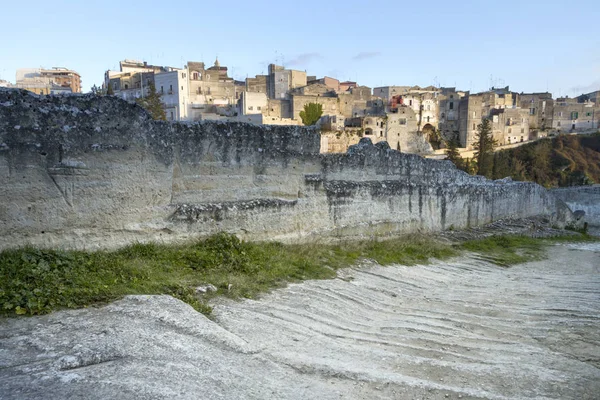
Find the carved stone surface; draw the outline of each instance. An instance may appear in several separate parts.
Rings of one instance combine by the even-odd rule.
[[[181,124],[154,121],[138,106],[110,96],[38,96],[24,91],[0,89],[0,186],[3,192],[0,207],[0,249],[29,243],[40,246],[80,248],[117,247],[133,241],[178,241],[223,231],[235,233],[246,239],[306,240],[315,237],[365,237],[483,225],[502,218],[546,216],[560,225],[573,221],[570,210],[540,186],[530,183],[504,181],[494,182],[459,171],[448,161],[427,160],[415,155],[400,153],[384,145],[362,142],[346,154],[320,154],[320,134],[312,129],[288,126],[256,126],[247,124],[214,122]]]

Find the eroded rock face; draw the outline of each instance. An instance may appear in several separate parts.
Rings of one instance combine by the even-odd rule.
[[[416,155],[402,154],[384,145],[362,142],[346,154],[319,155],[320,138],[318,132],[307,128],[286,126],[257,126],[239,123],[217,123],[176,124],[152,121],[140,107],[113,97],[81,96],[37,96],[25,91],[0,89],[0,184],[3,189],[3,200],[0,206],[0,249],[27,244],[80,248],[115,247],[134,241],[175,241],[223,231],[254,239],[300,240],[315,236],[345,237],[380,235],[457,228],[485,224],[501,218],[515,218],[544,215],[560,224],[572,222],[571,212],[540,186],[528,183],[494,182],[459,171],[450,162],[424,159]]]
[[[591,227],[600,228],[600,185],[593,185],[591,186],[586,186],[559,188],[551,190],[551,193],[564,202],[575,212],[575,218],[579,217],[585,220]]]
[[[180,301],[167,296],[129,296],[104,307],[62,311],[42,316],[0,319],[0,397],[4,399],[295,399],[522,399],[526,398],[595,399],[600,391],[600,305],[598,299],[600,276],[597,272],[599,243],[561,244],[549,248],[548,259],[502,269],[474,254],[428,265],[383,267],[370,263],[340,271],[340,279],[309,281],[272,292],[257,300],[218,302],[211,321]]]

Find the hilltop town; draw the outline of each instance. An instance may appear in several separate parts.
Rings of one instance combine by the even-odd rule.
[[[599,90],[573,98],[566,97],[554,98],[550,92],[534,93],[513,92],[508,86],[501,88],[492,87],[486,92],[473,93],[452,87],[387,86],[372,88],[350,81],[341,81],[335,78],[310,76],[304,71],[289,69],[274,64],[268,65],[268,73],[239,81],[230,77],[226,66],[222,66],[217,58],[212,66],[190,61],[181,68],[152,65],[142,61],[124,60],[119,63],[119,71],[106,71],[102,88],[95,88],[94,92],[113,95],[129,101],[149,96],[152,90],[158,92],[168,121],[185,121],[220,120],[244,122],[261,125],[302,125],[300,113],[308,103],[319,103],[322,107],[323,113],[317,124],[321,130],[321,152],[344,152],[363,137],[369,138],[375,143],[385,140],[394,150],[425,155],[444,147],[447,142],[454,141],[465,150],[472,149],[478,126],[485,117],[491,119],[493,135],[499,146],[515,145],[557,133],[588,132],[598,129],[600,114]],[[77,72],[66,68],[48,69],[22,69],[17,71],[15,84],[0,80],[0,86],[23,88],[39,95],[81,93],[81,77]]]

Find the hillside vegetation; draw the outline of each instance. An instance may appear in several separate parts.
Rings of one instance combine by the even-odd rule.
[[[592,135],[560,135],[556,137],[542,140],[511,149],[499,151],[494,154],[492,172],[490,178],[499,179],[506,177],[511,177],[515,180],[524,181],[533,181],[548,188],[555,187],[586,185],[600,183],[600,132]]]

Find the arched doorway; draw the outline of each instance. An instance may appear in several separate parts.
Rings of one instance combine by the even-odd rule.
[[[431,133],[435,131],[435,129],[431,124],[427,123],[428,124],[425,124],[422,130],[423,134],[425,134],[429,136]]]
[[[434,128],[432,124],[426,123],[422,130],[422,134],[426,137],[429,142],[434,150],[440,149],[441,145],[441,138],[438,131]]]

